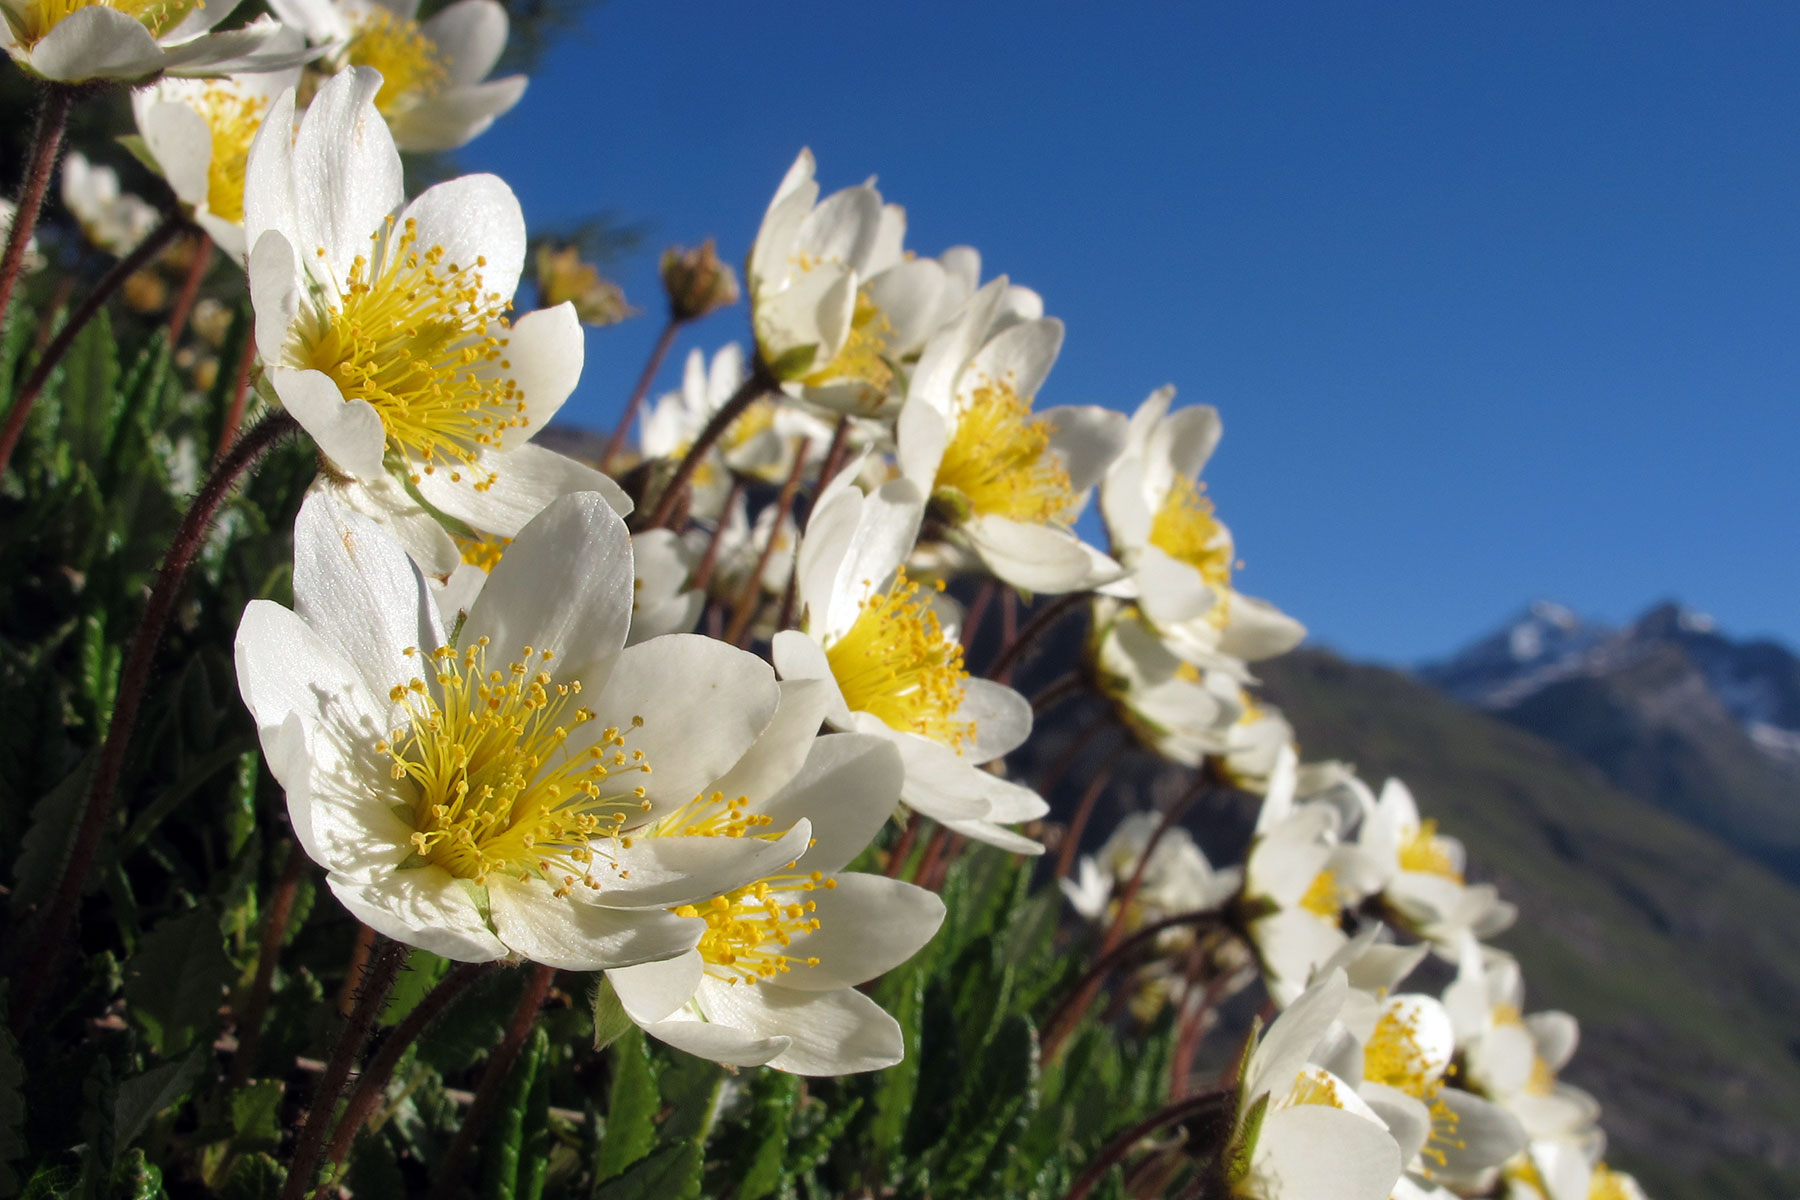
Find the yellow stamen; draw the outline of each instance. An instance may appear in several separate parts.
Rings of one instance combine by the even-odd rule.
[[[1010,382],[987,382],[976,388],[956,420],[954,432],[938,468],[935,490],[948,495],[953,507],[965,506],[972,514],[1004,517],[1023,522],[1066,527],[1075,517],[1076,500],[1069,474],[1049,445],[1054,429],[1048,418],[1032,418],[1030,398],[1021,398]]]
[[[1217,601],[1207,615],[1214,624],[1222,624],[1227,614],[1227,599],[1230,589],[1234,547],[1228,534],[1216,518],[1212,501],[1201,493],[1204,487],[1185,477],[1178,477],[1167,492],[1153,519],[1148,542],[1173,558],[1195,569],[1217,596]]]
[[[359,21],[346,51],[349,65],[374,67],[382,73],[382,83],[374,102],[382,115],[390,117],[440,92],[448,81],[448,69],[435,43],[422,33],[420,23],[399,16],[377,4]]]
[[[801,379],[808,386],[819,386],[835,382],[860,381],[885,394],[893,382],[894,373],[886,358],[889,351],[888,340],[894,331],[891,322],[863,288],[857,294],[850,328],[843,345],[831,361]]]
[[[1314,879],[1299,901],[1299,907],[1334,923],[1339,919],[1343,906],[1343,894],[1339,883],[1331,870],[1323,870]]]
[[[815,956],[787,955],[795,937],[820,929],[815,902],[796,895],[820,889],[834,890],[837,882],[814,872],[777,874],[703,904],[682,906],[672,910],[676,915],[705,920],[707,927],[697,947],[710,975],[732,984],[768,982],[790,972],[794,966],[817,966],[820,960]]]
[[[478,491],[491,487],[496,477],[476,463],[485,448],[497,445],[506,429],[528,425],[527,407],[505,359],[511,302],[498,293],[482,290],[485,259],[463,264],[450,262],[442,245],[420,250],[416,220],[409,218],[397,228],[391,218],[385,228],[372,235],[370,256],[357,256],[339,296],[304,314],[298,324],[301,362],[332,377],[346,398],[368,401],[380,417],[391,448],[407,461],[413,480],[446,468],[452,481],[461,481],[467,471]]]
[[[1612,1171],[1603,1162],[1596,1165],[1590,1180],[1588,1200],[1636,1200],[1637,1192],[1630,1185],[1631,1177],[1619,1172]]]
[[[212,152],[208,172],[207,208],[216,216],[233,223],[241,223],[243,219],[243,196],[248,152],[269,106],[267,98],[244,92],[227,81],[219,80],[208,84],[194,100],[194,106],[209,126]]]
[[[459,548],[463,562],[478,567],[485,573],[491,573],[499,563],[504,550],[510,545],[513,539],[496,535],[486,535],[474,538],[453,534],[453,538]]]
[[[1336,1080],[1329,1072],[1315,1067],[1308,1067],[1300,1073],[1286,1099],[1287,1105],[1315,1105],[1343,1109],[1345,1105]]]
[[[75,12],[88,8],[104,7],[124,13],[141,23],[153,37],[160,37],[170,31],[192,12],[205,7],[202,0],[27,0],[16,8],[10,4],[4,6],[4,14],[16,40],[28,49],[41,40],[57,25]]]
[[[1405,835],[1399,850],[1399,864],[1403,870],[1432,874],[1459,882],[1464,881],[1461,872],[1457,870],[1447,842],[1436,834],[1437,824],[1434,819],[1427,819]]]
[[[391,775],[402,795],[416,857],[481,885],[494,873],[548,880],[562,896],[579,884],[597,890],[595,841],[614,836],[640,805],[634,777],[651,771],[641,751],[625,752],[626,733],[612,727],[570,749],[571,733],[595,720],[594,712],[578,705],[580,682],[556,683],[546,669],[554,653],[529,647],[504,671],[488,668],[486,637],[466,649],[442,648],[431,655],[429,682],[417,676],[391,689],[390,698],[404,708],[406,722],[376,748],[392,760]]]
[[[908,579],[902,568],[886,592],[869,596],[851,629],[825,650],[834,676],[851,710],[871,712],[894,729],[915,733],[956,749],[975,735],[974,722],[956,717],[965,697],[968,674],[963,668],[962,646],[944,633],[933,609],[919,594],[920,585]]]

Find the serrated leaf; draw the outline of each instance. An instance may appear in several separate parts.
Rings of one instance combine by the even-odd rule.
[[[606,1049],[631,1029],[633,1025],[608,977],[600,974],[591,995],[593,1034],[593,1047],[596,1052]]]
[[[944,1164],[936,1174],[942,1196],[1005,1194],[1001,1176],[1017,1151],[1017,1140],[1037,1104],[1038,1048],[1035,1030],[1027,1018],[1015,1015],[1003,1021],[982,1058],[982,1064],[963,1090],[945,1147],[948,1153],[939,1155]]]
[[[516,1200],[531,1102],[549,1046],[548,1033],[539,1025],[514,1063],[504,1082],[497,1107],[484,1140],[482,1196],[488,1200]],[[542,1127],[543,1117],[540,1113],[537,1123]]]
[[[604,1181],[619,1175],[650,1152],[656,1137],[655,1119],[661,1103],[655,1072],[645,1036],[635,1030],[613,1043],[611,1054],[612,1077],[607,1106],[605,1133],[596,1162],[596,1180]]]
[[[223,1200],[279,1200],[288,1175],[281,1163],[268,1153],[257,1152],[240,1156],[234,1162],[220,1194]],[[399,1195],[399,1192],[370,1192],[366,1195]]]
[[[601,1183],[593,1192],[593,1200],[697,1200],[700,1194],[703,1153],[698,1141],[683,1141],[661,1147],[636,1162],[622,1174]]]
[[[239,1150],[252,1151],[256,1150],[273,1151],[279,1147],[282,1136],[280,1111],[286,1085],[280,1079],[252,1080],[231,1092],[229,1106],[233,1143]]]
[[[77,1192],[80,1182],[79,1170],[72,1167],[44,1165],[37,1168],[30,1178],[20,1196],[20,1200],[66,1200]]]
[[[103,308],[77,335],[55,372],[60,375],[60,434],[79,460],[94,467],[103,462],[110,440],[110,419],[114,408],[119,369],[110,318]]]
[[[1264,1092],[1243,1112],[1225,1154],[1224,1172],[1228,1181],[1234,1185],[1247,1177],[1261,1127],[1269,1106],[1270,1094]]]
[[[704,1140],[716,1112],[718,1096],[724,1077],[724,1069],[716,1063],[680,1052],[670,1052],[658,1068],[658,1080],[662,1109],[667,1114],[660,1129],[661,1140],[671,1142],[692,1139]]]
[[[224,949],[218,913],[209,902],[190,911],[165,919],[152,929],[126,966],[125,990],[128,1013],[154,1051],[165,1058],[182,1052],[204,1033],[209,1034],[216,1023],[219,1004],[232,968]]]
[[[910,963],[884,977],[875,998],[893,1017],[901,1030],[903,1053],[901,1062],[869,1076],[865,1084],[871,1116],[866,1125],[865,1137],[873,1156],[876,1177],[884,1177],[887,1164],[898,1151],[917,1092],[920,1068],[920,1045],[925,983],[924,973]]]
[[[189,1092],[205,1066],[205,1047],[197,1047],[178,1061],[166,1063],[119,1084],[114,1105],[114,1143],[118,1146],[128,1146],[158,1114],[180,1102]]]
[[[380,1016],[382,1026],[393,1026],[403,1020],[436,985],[449,970],[449,961],[426,950],[414,948],[410,953],[391,991]]]
[[[110,1193],[113,1200],[165,1200],[168,1194],[164,1186],[162,1168],[148,1161],[143,1149],[133,1149],[119,1160],[112,1174]]]
[[[783,1072],[763,1070],[750,1081],[750,1110],[743,1123],[742,1136],[729,1169],[736,1182],[736,1195],[742,1200],[759,1200],[776,1192],[784,1175],[784,1160],[788,1146],[790,1125],[799,1093],[798,1079]]]
[[[23,840],[13,874],[14,884],[11,902],[15,911],[22,911],[46,898],[59,879],[72,851],[83,799],[91,776],[94,754],[90,753],[74,770],[32,806],[31,821]]]

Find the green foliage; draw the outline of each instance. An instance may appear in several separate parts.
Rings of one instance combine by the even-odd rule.
[[[221,943],[217,913],[209,906],[201,906],[187,913],[167,917],[155,927],[126,966],[125,995],[131,1015],[152,1051],[164,1057],[180,1053],[214,1026],[230,968]]]

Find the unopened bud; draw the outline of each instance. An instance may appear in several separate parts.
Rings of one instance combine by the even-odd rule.
[[[691,249],[672,247],[664,252],[660,265],[661,278],[668,297],[673,318],[679,321],[692,320],[737,303],[740,293],[738,279],[733,269],[719,259],[714,241],[709,238],[702,246]]]
[[[540,305],[548,309],[566,301],[572,303],[580,322],[594,326],[610,325],[636,314],[617,285],[603,278],[593,264],[583,261],[576,247],[541,245],[536,254],[537,285]]]
[[[131,273],[120,287],[125,304],[133,311],[142,314],[152,314],[160,311],[169,303],[168,287],[154,270],[147,268]]]

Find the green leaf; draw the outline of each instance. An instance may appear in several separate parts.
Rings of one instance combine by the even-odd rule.
[[[1038,1101],[1038,1045],[1035,1031],[1027,1017],[1013,1015],[1001,1024],[976,1071],[961,1095],[946,1143],[950,1151],[937,1175],[940,1196],[1006,1194],[1001,1177],[1017,1153],[1017,1141]]]
[[[683,1141],[663,1146],[635,1163],[622,1174],[600,1184],[593,1192],[593,1200],[697,1200],[700,1194],[703,1150],[697,1141]]]
[[[114,851],[114,861],[122,862],[142,845],[163,821],[175,812],[191,795],[222,770],[234,766],[255,742],[248,734],[229,738],[223,745],[187,763],[185,771],[161,790],[120,838]]]
[[[877,1179],[883,1176],[888,1163],[898,1151],[918,1087],[921,1056],[920,1044],[925,984],[924,972],[909,963],[885,977],[878,988],[876,998],[900,1026],[904,1056],[900,1062],[869,1077],[871,1117],[864,1134],[873,1154]]]
[[[798,1079],[785,1073],[771,1070],[759,1072],[750,1082],[750,1111],[745,1119],[730,1169],[735,1180],[737,1200],[759,1200],[774,1193],[781,1183],[790,1125],[799,1093]]]
[[[606,975],[600,974],[591,996],[593,1031],[593,1049],[598,1052],[605,1049],[629,1031],[634,1026]]]
[[[286,1182],[287,1172],[280,1162],[268,1153],[256,1152],[238,1157],[233,1163],[229,1174],[220,1194],[224,1200],[278,1200]],[[400,1192],[372,1192],[367,1195],[400,1195]]]
[[[614,1042],[612,1049],[612,1077],[608,1101],[605,1132],[596,1164],[596,1179],[603,1182],[621,1174],[650,1152],[656,1137],[655,1119],[661,1104],[654,1068],[644,1034],[635,1030]]]
[[[528,1110],[534,1097],[535,1087],[549,1049],[547,1032],[539,1025],[514,1063],[504,1082],[495,1114],[484,1137],[483,1173],[484,1179],[482,1194],[488,1200],[516,1200],[526,1131],[529,1120]],[[537,1122],[542,1128],[543,1120],[541,1113]]]
[[[114,1143],[119,1146],[126,1146],[136,1139],[156,1115],[176,1105],[187,1096],[205,1064],[207,1050],[203,1047],[196,1047],[183,1058],[157,1067],[118,1086],[114,1108]]]
[[[26,1113],[23,1088],[25,1076],[17,1045],[8,1028],[0,1022],[0,1195],[11,1196],[18,1192],[21,1183],[11,1164],[26,1154],[27,1147],[24,1134],[24,1123]],[[0,1005],[6,1001],[5,989],[0,989]]]
[[[716,1112],[718,1095],[724,1079],[724,1070],[719,1064],[681,1052],[671,1052],[658,1071],[662,1109],[668,1114],[661,1127],[660,1136],[665,1143],[693,1139],[704,1140]]]
[[[240,1151],[273,1151],[279,1148],[282,1136],[280,1112],[286,1084],[280,1080],[252,1080],[231,1092],[229,1104],[233,1143]]]
[[[776,380],[784,382],[797,379],[808,373],[818,354],[819,348],[817,344],[808,344],[791,348],[768,364],[768,371]]]
[[[115,1200],[166,1200],[167,1195],[160,1167],[148,1161],[143,1149],[133,1149],[118,1162],[112,1174],[110,1195]]]
[[[155,1053],[167,1058],[182,1052],[204,1033],[210,1034],[217,1020],[217,1010],[232,968],[224,949],[217,911],[207,902],[188,912],[164,919],[147,935],[139,949],[127,963],[124,987],[128,1012]]]
[[[33,805],[31,821],[23,840],[13,873],[14,885],[11,903],[14,912],[20,912],[45,899],[59,880],[72,851],[83,801],[90,778],[95,755],[90,753],[74,770]]]
[[[61,433],[78,460],[95,467],[103,461],[110,442],[111,424],[119,373],[115,344],[107,311],[103,308],[80,332],[56,370],[60,377]]]
[[[77,1194],[80,1181],[78,1170],[72,1167],[44,1165],[37,1168],[30,1178],[19,1200],[65,1200]]]
[[[403,1020],[446,974],[449,968],[448,960],[422,949],[416,948],[411,951],[389,995],[380,1017],[382,1026],[393,1026]]]
[[[1270,1094],[1265,1092],[1256,1099],[1244,1112],[1225,1152],[1224,1166],[1226,1179],[1234,1185],[1244,1179],[1248,1174],[1254,1151],[1270,1101]]]

